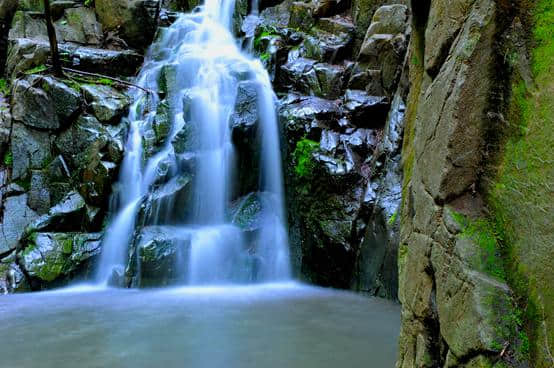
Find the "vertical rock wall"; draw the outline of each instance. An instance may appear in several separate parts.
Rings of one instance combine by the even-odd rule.
[[[404,180],[399,259],[399,298],[402,304],[402,324],[397,367],[505,367],[548,366],[549,342],[529,340],[537,323],[528,296],[521,296],[522,280],[515,277],[515,270],[523,267],[528,277],[543,283],[537,290],[549,290],[553,284],[543,277],[545,270],[552,269],[552,243],[545,245],[549,235],[528,239],[536,244],[534,257],[541,257],[543,262],[529,261],[535,269],[530,269],[513,255],[521,245],[513,243],[504,235],[510,220],[503,216],[493,192],[514,184],[498,183],[497,155],[502,156],[508,146],[504,138],[511,127],[520,125],[517,117],[510,113],[514,97],[510,86],[518,78],[529,81],[530,75],[525,47],[526,33],[518,22],[529,11],[528,7],[497,1],[458,0],[452,2],[412,1],[413,35],[410,50],[410,89],[407,106],[406,131],[403,150]],[[535,205],[522,203],[521,212]],[[552,217],[545,213],[547,223],[552,224]],[[538,324],[549,323],[542,315]],[[543,165],[549,158],[542,152]],[[541,197],[539,204],[550,202]],[[532,347],[540,343],[542,351]]]

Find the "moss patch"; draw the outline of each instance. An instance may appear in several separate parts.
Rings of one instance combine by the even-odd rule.
[[[313,159],[313,154],[319,147],[319,143],[315,141],[305,138],[298,141],[295,149],[293,155],[296,164],[295,167],[295,172],[299,177],[304,178],[310,177],[312,175],[315,165]]]
[[[526,85],[522,76],[516,75],[512,83],[511,98],[507,119],[509,135],[500,153],[496,176],[490,185],[488,199],[497,228],[502,230],[505,255],[506,275],[508,282],[515,291],[522,310],[521,319],[530,339],[521,338],[521,351],[529,351],[536,367],[551,367],[554,363],[552,356],[554,349],[554,326],[547,324],[554,320],[554,277],[552,273],[554,262],[552,255],[554,212],[554,160],[551,153],[554,146],[554,44],[554,6],[550,0],[538,0],[530,11],[533,24],[532,32],[531,70],[534,78],[535,86]]]

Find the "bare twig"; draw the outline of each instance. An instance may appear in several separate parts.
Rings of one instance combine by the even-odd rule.
[[[116,78],[101,74],[82,71],[65,67],[62,67],[62,70],[66,72],[84,75],[87,76],[98,78],[103,78],[108,79],[120,84],[139,89],[147,93],[155,94],[158,93],[154,91],[140,86],[136,84],[129,82]]]

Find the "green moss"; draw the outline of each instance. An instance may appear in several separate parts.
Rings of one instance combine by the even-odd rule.
[[[396,213],[395,211],[391,217],[390,217],[388,221],[388,225],[393,225],[396,221],[398,213],[398,211],[396,211]]]
[[[4,165],[7,166],[12,166],[13,164],[13,156],[12,152],[9,151],[5,153],[3,160]]]
[[[496,227],[494,223],[487,219],[470,219],[461,214],[451,211],[451,215],[457,223],[461,226],[462,230],[458,237],[465,238],[469,238],[479,247],[480,251],[475,260],[475,267],[481,271],[489,275],[502,281],[506,281],[506,274],[503,263],[503,253],[501,247],[501,243],[502,235]]]
[[[9,84],[6,79],[0,79],[0,94],[7,95],[10,93],[10,89]]]
[[[313,154],[319,147],[319,143],[315,141],[305,138],[298,141],[295,149],[293,155],[296,164],[295,167],[295,172],[298,176],[302,178],[306,178],[311,176],[314,168]]]
[[[265,39],[269,39],[274,37],[278,37],[280,36],[276,28],[271,26],[263,26],[257,31],[258,33],[254,40],[254,48],[255,50],[259,50],[263,40]]]
[[[507,115],[508,124],[507,135],[500,151],[495,176],[489,186],[488,203],[497,229],[501,229],[503,236],[504,259],[507,281],[514,291],[521,312],[513,317],[525,330],[518,334],[518,355],[529,356],[537,367],[550,367],[554,363],[547,352],[553,350],[554,333],[551,325],[546,328],[544,322],[554,319],[554,291],[551,286],[554,282],[551,271],[554,263],[550,256],[554,235],[551,229],[554,222],[554,198],[553,191],[554,163],[551,152],[554,142],[554,84],[552,77],[554,70],[554,6],[550,0],[538,0],[530,9],[533,26],[530,31],[532,36],[531,65],[535,86],[525,82],[523,76],[516,74],[512,82],[511,97]]]
[[[95,0],[85,0],[84,3],[85,6],[91,8],[95,6]]]
[[[29,176],[26,177],[26,178],[13,181],[18,185],[21,186],[25,191],[29,191],[31,186],[31,181]]]
[[[25,71],[24,74],[29,75],[34,74],[38,74],[44,72],[48,70],[48,68],[46,65],[42,64],[42,65],[37,66]]]

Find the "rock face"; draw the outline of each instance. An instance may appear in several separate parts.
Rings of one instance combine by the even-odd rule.
[[[281,95],[279,112],[286,147],[285,166],[290,229],[294,267],[299,276],[317,284],[358,290],[395,299],[397,295],[396,255],[399,225],[397,221],[401,187],[400,149],[402,142],[405,91],[397,93],[408,39],[408,7],[401,5],[380,8],[374,18],[368,40],[375,34],[385,34],[388,41],[371,49],[370,53],[384,54],[370,59],[359,52],[356,39],[359,29],[349,16],[350,9],[346,1],[315,1],[311,2],[285,2],[262,11],[253,42],[272,75],[275,88]],[[364,36],[372,19],[369,15],[363,32]]]
[[[100,251],[101,236],[98,232],[105,216],[112,184],[122,157],[126,123],[120,123],[120,118],[130,103],[124,94],[110,86],[91,84],[81,86],[48,76],[40,75],[28,75],[13,81],[9,108],[1,114],[1,124],[11,131],[10,144],[2,147],[3,158],[0,173],[0,197],[2,204],[2,215],[0,219],[0,287],[3,293],[29,289],[35,290],[62,285],[73,279],[89,275],[91,262]]]
[[[502,138],[507,123],[504,117],[511,109],[508,104],[514,70],[524,70],[528,63],[525,59],[526,51],[518,50],[524,61],[515,69],[502,58],[505,53],[514,52],[509,40],[525,37],[522,30],[513,26],[519,22],[516,10],[494,1],[456,1],[452,2],[428,2],[426,7],[412,8],[414,32],[410,49],[410,91],[407,103],[407,117],[403,156],[404,173],[399,258],[399,298],[402,304],[402,324],[397,367],[453,367],[500,366],[506,367],[551,366],[552,356],[548,357],[549,343],[546,335],[540,343],[530,342],[529,336],[541,336],[549,320],[534,314],[536,300],[529,296],[526,284],[518,275],[525,262],[512,255],[522,245],[512,242],[506,231],[510,225],[499,200],[490,194],[506,185],[496,183],[495,151],[504,151]],[[525,273],[530,279],[543,274],[542,266],[535,264],[535,268]],[[540,344],[541,348],[533,350],[533,344]],[[517,210],[527,211],[524,205]],[[543,286],[537,286],[537,290],[545,290]],[[542,259],[552,257],[542,254]],[[509,123],[519,125],[517,120]]]

